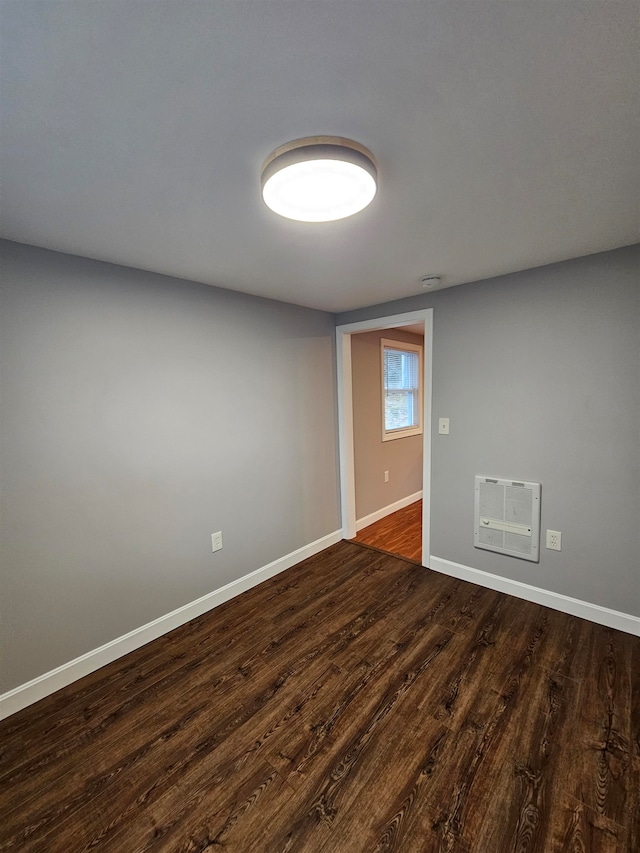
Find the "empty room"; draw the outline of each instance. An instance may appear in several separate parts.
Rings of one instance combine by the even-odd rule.
[[[0,0],[0,851],[125,853],[226,850],[235,853],[637,853],[640,849],[640,22],[638,0],[83,0]]]

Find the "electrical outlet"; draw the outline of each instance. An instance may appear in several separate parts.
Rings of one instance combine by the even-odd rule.
[[[223,545],[222,536],[222,531],[211,534],[212,548],[212,553],[222,549]]]
[[[561,539],[562,535],[561,532],[552,530],[547,530],[546,535],[546,548],[552,550],[561,551]]]
[[[385,471],[384,472],[384,481],[385,483],[389,482],[389,471],[387,470]]]

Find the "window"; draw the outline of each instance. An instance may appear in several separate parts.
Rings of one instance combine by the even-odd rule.
[[[383,419],[382,440],[386,441],[422,433],[422,347],[414,344],[382,339],[381,343],[382,365],[382,405]]]

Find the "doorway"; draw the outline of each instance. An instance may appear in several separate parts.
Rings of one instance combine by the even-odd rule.
[[[353,404],[352,335],[369,331],[398,329],[422,324],[424,328],[423,366],[423,406],[422,461],[421,564],[427,566],[430,552],[430,503],[431,457],[432,341],[433,309],[422,310],[338,326],[336,330],[340,466],[340,482],[342,517],[342,531],[344,538],[353,539],[356,535],[356,503]]]

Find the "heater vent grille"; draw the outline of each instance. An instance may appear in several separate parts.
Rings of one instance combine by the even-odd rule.
[[[475,514],[474,543],[476,547],[536,562],[539,560],[540,506],[541,485],[536,483],[475,476]]]

